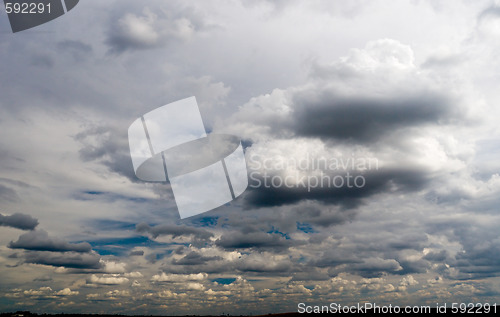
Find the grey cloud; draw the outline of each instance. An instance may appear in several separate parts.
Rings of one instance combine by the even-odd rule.
[[[199,264],[195,264],[193,260],[190,264],[185,264],[181,265],[178,261],[174,261],[171,263],[164,263],[161,268],[162,271],[167,273],[182,274],[197,274],[201,272],[211,274],[221,274],[219,273],[227,274],[235,271],[235,263],[214,258],[213,260],[204,261],[200,261]],[[186,262],[189,263],[189,261]]]
[[[423,170],[409,168],[405,169],[385,168],[386,169],[372,170],[362,174],[366,181],[366,185],[359,188],[355,186],[343,186],[339,188],[332,186],[326,186],[313,188],[309,188],[302,186],[293,187],[281,186],[263,186],[264,182],[261,175],[251,177],[249,188],[243,197],[248,208],[253,207],[263,207],[289,205],[305,200],[311,200],[340,205],[349,208],[357,207],[363,203],[363,199],[370,197],[376,194],[382,193],[395,186],[396,190],[402,192],[410,192],[423,188],[430,180],[430,176]],[[334,218],[329,221],[336,224],[346,219]],[[350,172],[353,179],[360,174]],[[348,173],[344,173],[344,179],[346,179]]]
[[[34,55],[31,59],[31,63],[30,64],[37,67],[41,67],[49,69],[53,68],[54,64],[54,61],[51,56],[47,55],[39,54],[38,55]]]
[[[61,51],[67,53],[71,55],[75,61],[79,61],[88,59],[89,55],[93,53],[93,49],[92,46],[81,41],[75,40],[66,39],[57,43],[57,48]]]
[[[438,252],[430,252],[425,255],[424,258],[425,259],[429,261],[436,262],[444,262],[448,257],[448,253],[446,250],[442,250]]]
[[[8,201],[14,201],[18,200],[18,196],[16,192],[16,191],[11,188],[0,184],[0,199]]]
[[[396,274],[403,269],[397,261],[393,259],[371,258],[366,258],[361,263],[349,264],[349,265],[331,268],[328,273],[334,276],[341,272],[349,272],[368,278],[380,277],[386,274]]]
[[[4,226],[11,227],[23,230],[34,230],[37,226],[39,224],[38,220],[29,215],[20,213],[16,213],[14,214],[9,216],[5,216],[1,214],[0,215],[0,226]]]
[[[294,219],[302,223],[305,223],[325,228],[330,226],[342,224],[348,221],[352,221],[358,212],[352,209],[347,210],[345,209],[339,209],[321,205],[305,206],[299,206],[291,208],[291,213],[293,213]],[[319,237],[312,237],[313,239],[317,239]]]
[[[178,265],[201,265],[206,263],[207,262],[217,260],[221,260],[222,258],[218,256],[203,256],[202,254],[192,251],[179,260],[173,260],[172,263]]]
[[[92,52],[92,46],[84,43],[80,41],[67,39],[62,41],[58,42],[57,46],[62,50],[72,50],[79,51],[83,53],[88,53]]]
[[[135,250],[137,251],[133,251],[128,254],[131,256],[142,256],[144,255],[144,251],[142,250]]]
[[[220,238],[216,240],[215,244],[220,247],[228,250],[243,249],[272,250],[275,252],[280,252],[284,251],[290,247],[297,244],[297,242],[286,238],[279,234],[273,234],[262,232],[254,232],[248,233],[238,232],[230,232],[223,234]]]
[[[98,269],[102,268],[102,264],[100,262],[100,256],[96,254],[90,253],[85,254],[73,252],[66,252],[62,253],[42,251],[35,251],[33,252],[27,252],[24,257],[24,262],[26,263],[47,265],[50,266],[70,268],[79,269]]]
[[[194,33],[204,27],[204,22],[200,15],[187,6],[178,6],[173,3],[154,1],[148,3],[147,7],[134,5],[133,1],[126,12],[120,12],[120,16],[115,16],[112,23],[108,29],[106,43],[110,48],[109,53],[116,54],[120,54],[128,50],[141,50],[157,48],[173,43],[181,43],[190,39]]]
[[[236,267],[239,271],[245,272],[266,273],[285,273],[289,271],[292,267],[291,263],[287,261],[283,261],[276,263],[271,262],[273,261],[268,261],[260,262],[245,260],[247,261],[242,261],[237,264]]]
[[[14,249],[19,249],[39,251],[68,252],[69,251],[81,253],[89,253],[91,250],[91,245],[85,242],[73,244],[65,241],[50,237],[46,231],[41,230],[37,231],[32,231],[27,233],[20,236],[17,241],[11,241],[8,246],[9,248]]]
[[[400,265],[402,269],[394,273],[395,274],[403,275],[408,274],[413,274],[424,273],[428,271],[431,267],[431,263],[424,257],[424,259],[420,260],[415,260],[411,261],[406,259],[397,259],[397,260]]]
[[[319,271],[315,269],[310,269],[303,271],[299,271],[294,273],[291,281],[325,281],[330,279],[331,277],[327,274]]]
[[[359,97],[345,98],[331,94],[326,91],[319,96],[312,99],[308,96],[295,96],[295,108],[291,130],[298,136],[329,138],[365,143],[380,139],[389,133],[394,133],[402,129],[430,123],[437,124],[448,122],[453,114],[451,101],[442,96],[424,91],[417,93],[413,96],[400,96],[381,98],[365,98]]]
[[[352,250],[344,250],[341,249],[337,250],[329,250],[325,251],[321,258],[310,261],[310,265],[318,267],[334,267],[339,265],[346,264],[362,263],[362,260],[356,256]]]
[[[84,162],[95,161],[99,161],[111,171],[127,177],[130,181],[135,182],[139,181],[134,172],[129,150],[127,132],[127,127],[123,126],[121,130],[110,126],[96,126],[88,128],[74,136],[74,139],[80,143],[82,147],[79,151],[79,156]],[[96,139],[100,140],[97,144],[90,141]]]
[[[472,279],[500,276],[500,243],[496,241],[487,243],[487,246],[477,245],[466,249],[465,252],[457,254],[455,267],[459,269],[462,274],[457,277],[460,279]]]
[[[47,275],[43,275],[45,276],[41,276],[34,279],[34,281],[43,282],[51,281],[53,280],[51,276]]]
[[[498,276],[500,271],[500,243],[494,222],[492,223],[480,225],[461,220],[456,220],[445,222],[438,222],[429,225],[429,232],[436,233],[447,236],[450,241],[456,241],[462,246],[462,250],[453,255],[445,253],[431,253],[427,260],[432,261],[447,256],[444,262],[459,271],[456,275],[449,272],[449,268],[443,268],[443,272],[448,278],[459,279],[470,279],[491,277]]]
[[[136,226],[137,232],[142,233],[147,233],[151,234],[155,238],[159,237],[157,236],[169,235],[173,238],[184,236],[193,236],[196,240],[205,241],[209,240],[214,234],[204,229],[199,228],[191,227],[180,225],[169,225],[167,224],[163,225],[159,225],[152,227],[145,223],[141,223]]]
[[[480,12],[478,16],[478,20],[485,19],[483,18],[490,17],[500,17],[500,7],[496,5],[493,5],[489,7]]]

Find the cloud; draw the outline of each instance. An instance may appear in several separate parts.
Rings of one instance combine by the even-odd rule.
[[[415,63],[412,48],[392,39],[382,39],[370,42],[362,49],[352,49],[348,55],[329,65],[313,63],[309,79],[305,84],[284,89],[276,89],[269,93],[252,98],[228,118],[221,119],[215,124],[214,132],[239,134],[249,142],[246,153],[249,170],[250,186],[243,198],[247,208],[293,205],[303,201],[317,201],[329,205],[339,205],[346,209],[357,208],[371,198],[387,193],[404,193],[415,192],[427,188],[441,175],[460,170],[465,164],[463,155],[448,150],[448,143],[444,139],[450,130],[471,122],[471,113],[466,94],[451,88],[455,84],[431,70],[423,71]],[[311,166],[311,162],[334,159],[341,165]],[[374,165],[359,166],[360,160],[373,161]],[[288,162],[283,168],[272,165],[281,161]],[[356,164],[343,164],[352,159]],[[299,166],[305,160],[307,167]]]
[[[18,198],[16,191],[11,188],[0,184],[0,198],[3,200],[12,201],[16,201]]]
[[[402,270],[401,266],[396,260],[392,259],[371,258],[367,258],[361,263],[357,263],[350,265],[342,271],[348,270],[367,278],[380,277],[387,273],[392,274],[396,273]],[[335,269],[330,272],[335,272]]]
[[[171,236],[174,238],[184,236],[188,236],[192,237],[196,240],[203,241],[208,241],[214,234],[204,229],[191,227],[180,225],[173,225],[167,224],[163,225],[159,225],[152,227],[145,223],[141,223],[136,226],[136,231],[140,233],[147,233],[151,234],[155,238],[162,236]]]
[[[218,256],[203,256],[202,254],[192,251],[180,259],[178,260],[175,259],[171,262],[176,265],[201,265],[206,263],[207,262],[217,260],[222,260],[222,258]]]
[[[293,266],[291,262],[287,259],[265,254],[253,254],[243,258],[237,262],[236,267],[239,271],[244,272],[266,273],[270,273],[272,272],[278,274],[287,272],[291,270]]]
[[[134,250],[136,251],[132,251],[128,254],[131,256],[142,256],[144,255],[144,251],[142,250]]]
[[[77,295],[80,293],[77,291],[73,291],[69,288],[65,288],[55,293],[56,295],[61,296],[72,296]]]
[[[246,249],[265,250],[272,250],[275,252],[281,252],[286,250],[292,246],[297,244],[297,242],[291,240],[279,234],[273,234],[262,232],[228,232],[223,234],[220,238],[215,241],[215,245],[216,245],[227,250]]]
[[[11,227],[23,230],[34,230],[37,226],[39,224],[37,219],[36,219],[29,215],[20,213],[16,213],[14,214],[9,216],[5,216],[1,214],[0,215],[0,226],[4,226]]]
[[[268,170],[266,175],[254,174],[250,188],[244,197],[246,203],[251,207],[260,207],[289,205],[297,203],[303,200],[312,200],[351,207],[355,207],[362,203],[362,199],[391,190],[406,192],[420,189],[430,181],[422,170],[410,168],[386,168],[362,173],[358,172],[344,172],[328,174],[297,176],[298,183],[287,186],[284,182],[285,177],[281,177]],[[272,185],[273,179],[280,179],[279,186]],[[358,183],[364,186],[355,186],[354,179],[362,179]]]
[[[206,273],[190,274],[167,274],[163,272],[161,274],[157,274],[153,276],[151,280],[157,282],[178,282],[180,283],[188,281],[201,281],[206,280],[208,275]]]
[[[55,299],[59,297],[74,296],[79,295],[79,291],[73,291],[69,288],[65,288],[58,291],[53,290],[52,288],[47,286],[43,286],[38,289],[33,289],[25,290],[19,293],[20,294],[21,294],[25,297],[31,298],[48,299]]]
[[[444,87],[447,83],[439,82],[439,75],[431,72],[420,72],[414,61],[413,52],[410,47],[392,39],[382,39],[369,42],[364,49],[352,49],[349,55],[330,65],[313,64],[309,82],[303,85],[282,89],[275,89],[270,93],[253,98],[236,112],[229,121],[220,122],[219,129],[224,130],[233,128],[244,138],[255,141],[263,140],[270,137],[279,138],[292,138],[301,136],[359,144],[378,141],[396,133],[411,133],[413,127],[448,124],[465,120],[465,113],[460,111],[460,99]]]
[[[30,232],[29,232],[20,236],[17,241],[11,241],[8,246],[9,248],[14,249],[21,249],[37,251],[67,252],[72,251],[70,252],[89,253],[91,250],[91,245],[85,242],[73,244],[68,242],[53,238],[50,238],[47,232],[43,230],[39,230]]]
[[[123,284],[129,281],[129,279],[125,277],[116,276],[110,275],[112,276],[106,275],[100,276],[100,277],[94,274],[92,275],[91,275],[89,279],[89,283],[93,284],[104,285],[116,285]]]
[[[75,40],[66,39],[61,41],[57,43],[57,48],[61,51],[68,54],[73,57],[73,60],[76,61],[81,62],[82,60],[86,60],[90,57],[93,52],[93,48],[92,46],[81,41]]]
[[[431,92],[420,91],[411,96],[398,96],[367,98],[358,97],[345,98],[341,96],[330,95],[326,92],[315,100],[298,96],[297,99],[305,98],[298,101],[293,115],[293,129],[298,136],[328,138],[358,142],[373,142],[383,137],[388,133],[392,133],[428,123],[441,123],[451,119],[452,109],[452,102],[441,95],[435,95]]]
[[[0,291],[7,303],[32,304],[41,310],[54,311],[152,314],[202,315],[227,313],[264,314],[290,308],[305,296],[315,302],[357,303],[361,300],[397,304],[460,301],[486,302],[498,298],[498,200],[497,163],[485,167],[485,156],[495,163],[497,148],[496,101],[497,14],[490,12],[479,18],[485,3],[461,3],[435,11],[429,1],[401,1],[389,6],[382,1],[327,2],[271,1],[242,5],[237,0],[221,6],[200,2],[150,0],[147,4],[125,0],[115,2],[112,9],[99,0],[81,8],[89,14],[74,14],[55,35],[28,42],[13,36],[0,44],[2,82],[0,160],[2,176],[29,181],[37,187],[2,181],[6,189],[0,190],[4,210],[33,210],[45,220],[49,237],[33,235],[44,244],[14,251],[4,246],[12,239],[6,229],[0,259],[4,279]],[[296,186],[302,176],[363,176],[367,183],[362,188],[281,186],[252,188],[227,205],[194,218],[179,221],[168,184],[159,186],[138,181],[132,170],[126,133],[129,123],[152,108],[195,94],[208,128],[217,132],[227,131],[243,137],[250,171],[267,172],[270,177],[291,177]],[[256,168],[257,162],[307,158],[376,158],[378,167],[314,168]],[[460,42],[476,21],[478,30],[465,42]],[[54,290],[39,289],[49,278],[53,277]],[[404,26],[419,24],[427,32],[414,32]],[[84,32],[75,32],[72,23],[88,26]],[[375,40],[381,34],[405,41]],[[476,141],[485,137],[492,140],[486,148]],[[91,235],[94,252],[83,243]],[[217,29],[205,28],[212,20],[218,23]],[[347,51],[353,45],[369,41],[367,45]],[[30,298],[23,295],[25,288],[28,294],[48,294]],[[18,286],[39,277],[34,285]],[[482,120],[470,122],[471,112]],[[471,91],[482,90],[477,99]],[[492,106],[484,113],[482,103]]]
[[[110,52],[118,54],[128,50],[147,49],[155,48],[163,46],[173,42],[178,44],[191,39],[197,30],[201,27],[202,23],[199,17],[188,8],[180,10],[174,6],[170,6],[164,10],[153,7],[145,7],[141,13],[126,13],[122,16],[118,18],[116,22],[111,25],[108,31],[106,42],[110,47]],[[162,6],[169,6],[164,2]]]
[[[24,258],[24,263],[38,264],[59,267],[71,268],[76,269],[101,269],[102,265],[100,261],[100,256],[96,254],[90,254],[70,252],[58,253],[54,252],[40,251],[33,251],[25,253]]]

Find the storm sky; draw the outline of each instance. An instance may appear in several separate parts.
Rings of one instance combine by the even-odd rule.
[[[151,0],[85,0],[64,16],[36,28],[13,34],[4,10],[0,14],[0,311],[69,312],[140,314],[260,314],[297,311],[297,303],[349,305],[366,302],[404,306],[459,302],[495,303],[500,295],[500,124],[500,58],[500,2],[455,0],[372,1],[226,0],[201,1]],[[241,196],[226,205],[181,221],[169,183],[143,183],[134,175],[126,131],[134,120],[157,107],[195,95],[207,131],[240,136],[247,160],[250,187]],[[315,185],[317,177],[344,182]],[[359,181],[351,187],[345,181],[350,177]]]

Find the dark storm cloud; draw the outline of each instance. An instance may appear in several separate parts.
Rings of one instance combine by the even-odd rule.
[[[430,253],[424,258],[435,263],[445,263],[454,268],[459,273],[452,273],[448,267],[441,267],[442,274],[449,278],[463,280],[498,276],[500,271],[500,242],[496,223],[494,222],[479,225],[473,221],[468,221],[458,218],[445,222],[437,222],[429,224],[428,228],[428,232],[445,236],[451,241],[460,243],[462,249],[454,254],[450,254],[450,252],[436,252]],[[444,262],[439,262],[440,258],[444,258]]]
[[[201,265],[206,263],[207,262],[217,260],[222,260],[222,258],[218,256],[203,256],[202,254],[192,251],[179,260],[173,260],[172,263],[178,265]]]
[[[317,97],[295,96],[295,108],[292,129],[297,136],[316,137],[327,139],[345,140],[360,143],[372,142],[381,138],[387,134],[405,128],[413,127],[431,123],[436,124],[449,121],[452,110],[451,101],[441,96],[423,91],[413,96],[407,96],[383,98],[365,98],[361,97],[343,98],[326,92]]]
[[[248,208],[255,207],[264,207],[288,205],[296,203],[304,200],[312,200],[330,204],[340,205],[349,208],[353,208],[362,204],[363,200],[376,194],[385,192],[390,189],[402,192],[409,192],[421,189],[430,181],[430,176],[428,176],[425,170],[408,168],[402,168],[398,169],[392,168],[381,169],[368,171],[362,175],[366,181],[364,185],[359,187],[355,186],[351,182],[351,187],[346,186],[328,186],[326,185],[309,188],[307,186],[273,186],[268,177],[267,184],[271,184],[270,186],[265,186],[264,178],[260,175],[255,175],[250,178],[250,185],[244,196],[244,201]],[[329,220],[333,223],[340,223],[344,219],[334,218]],[[350,173],[350,177],[356,178],[359,174]],[[346,183],[347,172],[343,176]]]
[[[17,241],[11,241],[8,246],[9,248],[14,249],[19,249],[39,251],[43,251],[64,252],[71,251],[81,253],[87,253],[91,251],[91,245],[85,242],[74,244],[54,238],[49,237],[48,233],[42,230],[37,231],[32,231],[27,233],[20,236]]]
[[[465,247],[465,249],[462,253],[458,253],[455,258],[456,261],[454,267],[458,269],[462,274],[458,276],[458,279],[470,279],[500,276],[500,243],[498,239],[484,243],[472,246],[470,245]]]
[[[204,241],[208,241],[214,234],[204,229],[178,225],[180,226],[167,224],[163,225],[159,225],[152,227],[145,223],[141,223],[136,226],[136,231],[140,233],[148,233],[155,238],[162,236],[169,235],[173,238],[184,236],[192,236],[196,240]]]
[[[26,252],[24,262],[26,263],[47,265],[50,266],[70,268],[79,269],[98,269],[102,268],[102,264],[100,262],[100,256],[96,254],[84,254],[72,252],[66,252],[62,253],[42,251],[37,251],[33,252]]]
[[[1,214],[0,215],[0,226],[4,226],[11,227],[23,230],[34,230],[37,226],[39,224],[38,220],[29,215],[19,213],[15,213],[15,214],[9,216],[5,216]]]
[[[266,250],[271,250],[274,252],[281,252],[299,243],[297,242],[285,237],[280,234],[261,232],[254,232],[246,233],[239,231],[225,233],[214,243],[218,246],[227,250],[245,249]]]

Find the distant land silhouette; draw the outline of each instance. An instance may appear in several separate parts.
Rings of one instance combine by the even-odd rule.
[[[42,314],[32,313],[28,311],[18,311],[10,313],[1,313],[0,317],[132,317],[130,316],[137,317],[168,317],[173,315],[134,315],[112,314],[73,314],[69,313],[51,314]],[[282,313],[259,315],[228,314],[214,315],[176,315],[179,317],[186,317],[201,316],[205,317],[216,316],[218,317],[223,316],[241,316],[264,317],[296,317],[298,316],[311,315],[307,313],[290,312],[288,313]],[[491,306],[489,313],[491,314],[495,314],[495,311],[500,311],[500,306],[499,305],[495,306]],[[366,310],[362,313],[371,314],[376,313],[372,310]],[[429,313],[437,313],[436,308],[432,308]],[[451,314],[452,311],[449,307],[446,311],[447,314]],[[444,315],[444,310],[439,313]],[[481,311],[481,314],[485,314],[485,311]],[[326,313],[322,315],[330,315]],[[346,314],[345,312],[340,314]]]

